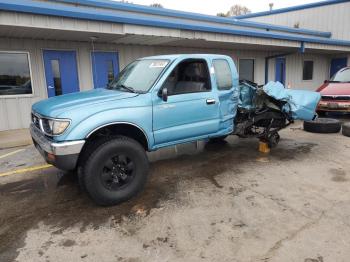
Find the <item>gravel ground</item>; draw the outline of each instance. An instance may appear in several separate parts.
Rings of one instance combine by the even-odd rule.
[[[103,208],[95,206],[79,188],[74,174],[66,174],[54,168],[0,178],[0,261],[197,261],[258,261],[345,262],[350,261],[350,161],[350,138],[337,134],[328,135],[305,133],[298,124],[281,132],[282,139],[278,147],[269,154],[262,154],[257,151],[258,142],[253,139],[245,140],[230,136],[225,143],[215,144],[196,143],[166,149],[149,155],[152,162],[149,180],[145,189],[141,194],[128,202],[115,207]],[[44,164],[34,147],[30,146],[13,156],[0,160],[1,173],[11,169]]]

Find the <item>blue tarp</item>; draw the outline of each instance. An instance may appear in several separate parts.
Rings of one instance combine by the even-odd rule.
[[[314,118],[316,109],[321,97],[320,93],[311,91],[299,90],[287,89],[279,82],[270,82],[263,87],[264,92],[269,96],[275,98],[276,100],[283,101],[287,102],[287,103],[282,110],[287,113],[291,113],[292,118],[296,120],[298,119],[303,120],[311,120]]]

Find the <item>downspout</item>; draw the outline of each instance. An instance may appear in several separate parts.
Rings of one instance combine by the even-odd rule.
[[[274,58],[283,57],[293,54],[298,53],[296,52],[290,52],[286,53],[283,53],[275,55],[265,57],[265,84],[269,83],[268,82],[269,68],[269,60]],[[298,52],[301,53],[305,53],[305,47],[304,42],[301,42],[300,44],[300,48]]]

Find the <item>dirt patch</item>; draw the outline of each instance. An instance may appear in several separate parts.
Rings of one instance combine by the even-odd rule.
[[[65,239],[67,240],[63,240],[60,244],[61,246],[66,247],[71,247],[77,244],[76,243],[75,241],[70,239]]]
[[[323,258],[324,257],[320,256],[316,258],[307,258],[303,261],[306,262],[324,262]]]
[[[345,171],[341,169],[330,169],[329,172],[333,175],[331,179],[332,181],[337,182],[344,182],[348,181],[347,177],[345,176],[347,175]]]
[[[312,150],[315,147],[319,145],[315,143],[300,143],[294,142],[292,147],[288,148],[289,149],[284,148],[276,147],[278,148],[272,150],[271,155],[272,156],[277,159],[280,160],[284,161],[289,160],[293,160],[299,157],[304,154],[309,154]]]

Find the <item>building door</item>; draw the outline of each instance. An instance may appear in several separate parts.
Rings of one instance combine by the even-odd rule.
[[[333,77],[335,73],[336,73],[341,69],[347,66],[347,59],[346,57],[344,58],[335,58],[331,60],[330,77],[331,78]]]
[[[277,81],[285,85],[286,73],[286,59],[284,58],[276,58],[275,67],[275,81]]]
[[[76,51],[64,51],[48,50],[44,50],[43,53],[44,59],[45,73],[47,86],[48,96],[49,97],[76,92],[80,91],[79,90],[79,85],[77,68],[76,57]]]
[[[118,54],[115,52],[92,52],[92,67],[94,84],[94,88],[105,88],[112,80],[118,76],[119,71]]]

